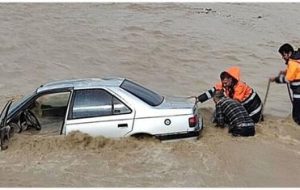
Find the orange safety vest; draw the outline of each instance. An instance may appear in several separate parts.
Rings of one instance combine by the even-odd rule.
[[[223,71],[227,73],[238,81],[236,85],[234,87],[234,93],[232,98],[240,102],[242,102],[246,100],[252,93],[253,92],[252,88],[248,86],[245,82],[240,81],[240,69],[237,67],[232,67],[227,70],[228,71]],[[220,90],[223,89],[226,96],[229,97],[229,89],[224,88],[221,82],[220,82],[215,85],[216,90]]]
[[[290,82],[297,80],[300,80],[300,60],[290,59],[289,59],[287,68],[286,73],[286,79]]]

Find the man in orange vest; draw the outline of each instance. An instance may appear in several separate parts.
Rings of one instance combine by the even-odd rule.
[[[281,55],[284,60],[287,67],[285,71],[280,71],[279,75],[276,77],[271,77],[270,80],[271,82],[282,83],[289,83],[290,85],[290,89],[291,89],[293,93],[292,98],[292,107],[293,105],[292,112],[293,119],[299,126],[300,124],[300,49],[297,50],[299,51],[294,51],[293,47],[290,44],[286,43],[281,46],[278,51]]]
[[[217,83],[214,87],[201,94],[198,96],[198,100],[202,103],[206,101],[207,100],[212,98],[216,90],[223,90],[225,94],[225,96],[233,99],[236,100],[242,104],[246,109],[249,115],[255,123],[259,122],[261,118],[262,104],[261,100],[257,93],[250,87],[244,82],[240,80],[240,71],[239,67],[232,67],[225,71],[224,71],[220,74],[221,82]]]

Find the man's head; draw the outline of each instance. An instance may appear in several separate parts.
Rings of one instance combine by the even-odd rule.
[[[282,57],[286,62],[286,64],[288,60],[291,56],[294,51],[293,47],[289,44],[287,43],[285,44],[284,44],[280,47],[278,51],[281,55]]]
[[[224,91],[222,90],[219,90],[215,91],[215,93],[213,97],[214,102],[216,103],[221,99],[224,97]]]
[[[237,82],[237,80],[231,76],[231,75],[226,72],[222,72],[220,76],[222,84],[222,86],[226,88],[234,86]]]

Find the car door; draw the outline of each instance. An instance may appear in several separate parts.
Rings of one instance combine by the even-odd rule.
[[[76,90],[74,91],[70,105],[68,117],[66,121],[64,130],[65,134],[67,134],[72,131],[76,131],[77,130],[88,134],[92,136],[119,137],[122,137],[132,130],[133,124],[134,114],[134,110],[130,108],[124,103],[107,91],[103,89],[84,89],[82,90]]]
[[[54,134],[52,135],[60,134],[62,126],[66,117],[67,110],[72,90],[70,89],[55,89],[57,90],[44,91],[31,97],[27,100],[25,100],[25,103],[18,109],[20,113],[20,125],[23,125],[24,119],[24,115],[21,113],[28,109],[32,112],[40,124],[41,125],[41,129],[38,134]]]

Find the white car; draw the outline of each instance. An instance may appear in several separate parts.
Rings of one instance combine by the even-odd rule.
[[[197,103],[189,101],[184,98],[172,98],[164,97],[142,86],[127,79],[121,78],[107,78],[101,79],[94,78],[90,79],[68,80],[49,83],[41,86],[32,94],[14,103],[10,107],[11,101],[7,104],[2,112],[1,118],[3,118],[1,123],[2,131],[8,131],[8,129],[19,132],[33,128],[41,133],[46,131],[55,134],[62,134],[66,135],[72,131],[79,131],[93,136],[116,137],[120,137],[133,136],[137,137],[144,136],[154,136],[161,140],[165,140],[198,137],[203,127],[202,117],[198,113]],[[5,145],[5,132],[2,132],[3,143]]]

